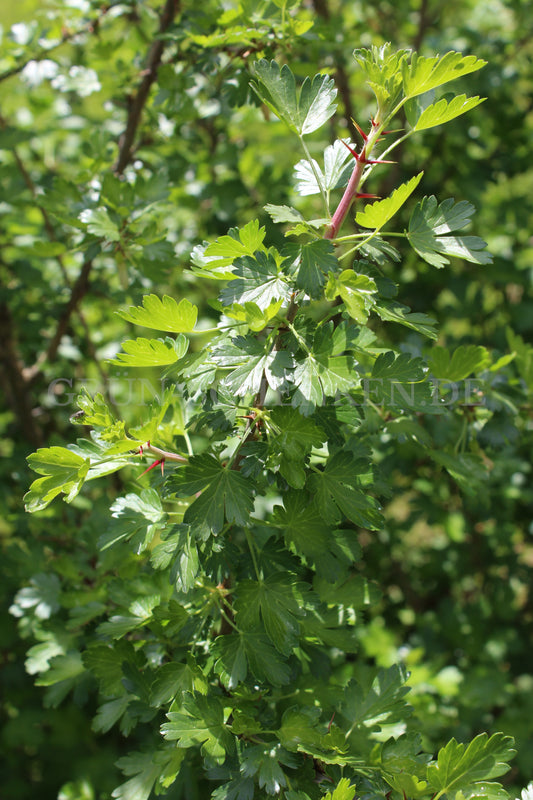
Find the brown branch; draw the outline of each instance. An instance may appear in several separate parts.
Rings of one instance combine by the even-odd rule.
[[[116,174],[121,175],[131,159],[133,145],[144,107],[147,101],[150,89],[157,76],[157,72],[161,61],[165,45],[163,39],[158,38],[151,45],[148,54],[146,67],[142,72],[143,77],[129,110],[126,127],[119,141],[119,154],[114,169]],[[166,0],[160,18],[159,35],[163,34],[172,23],[180,4],[180,0]]]
[[[24,375],[24,366],[19,354],[14,332],[14,323],[8,304],[3,301],[0,305],[0,339],[2,346],[0,350],[0,381],[4,395],[9,405],[17,419],[21,430],[26,439],[35,447],[39,447],[42,443],[42,434],[33,414],[33,403],[27,382]]]

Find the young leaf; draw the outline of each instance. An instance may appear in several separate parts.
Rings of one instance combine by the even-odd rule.
[[[168,337],[164,340],[140,338],[133,340],[128,340],[122,343],[123,353],[118,353],[114,359],[110,359],[110,363],[121,366],[136,367],[150,367],[168,365],[175,363],[184,356],[188,348],[188,340],[181,333],[175,341]]]
[[[406,183],[402,184],[394,191],[390,197],[375,202],[366,206],[364,210],[356,214],[356,222],[363,227],[379,230],[384,226],[403,205],[418,185],[424,173],[421,172]]]
[[[251,81],[251,85],[258,96],[290,129],[302,136],[317,130],[335,113],[336,107],[334,101],[337,93],[332,79],[323,75],[316,75],[312,80],[306,77],[299,93],[297,90],[294,75],[286,64],[280,69],[276,62],[263,59],[255,64],[254,70],[257,81]]]
[[[196,323],[198,309],[188,299],[183,298],[178,305],[175,299],[167,295],[161,299],[155,294],[143,296],[143,306],[130,307],[128,311],[122,311],[115,312],[128,322],[145,327],[162,331],[179,333],[192,331]]]
[[[356,787],[351,784],[348,778],[342,778],[335,789],[323,796],[322,800],[353,800],[356,793]]]
[[[427,771],[427,778],[430,789],[441,795],[473,789],[480,782],[489,781],[506,773],[510,768],[508,762],[515,754],[513,738],[498,732],[490,737],[483,732],[467,745],[451,739],[446,746],[439,751],[436,764],[429,765]]]
[[[463,94],[453,98],[449,101],[443,98],[425,108],[420,115],[417,120],[413,130],[418,131],[434,127],[445,123],[469,111],[477,106],[486,99],[478,96],[468,98]]]
[[[109,529],[98,539],[98,547],[103,550],[121,541],[133,539],[135,552],[140,553],[147,548],[157,531],[163,527],[166,516],[163,511],[159,494],[153,489],[145,489],[140,494],[130,493],[126,496],[117,498],[110,508],[112,515],[112,522]]]
[[[450,262],[445,256],[455,256],[477,264],[492,264],[492,255],[483,251],[487,244],[478,236],[450,236],[449,233],[460,229],[469,223],[474,207],[465,200],[455,204],[452,197],[438,205],[435,196],[428,196],[416,205],[410,219],[407,237],[411,245],[420,256],[431,265],[439,268]]]
[[[30,468],[44,477],[39,478],[32,483],[30,489],[24,497],[26,511],[33,512],[44,509],[58,494],[65,493],[65,502],[71,502],[79,492],[86,478],[90,464],[89,459],[84,458],[68,449],[63,447],[54,446],[49,448],[41,448],[27,458]]]
[[[411,98],[431,90],[450,81],[476,71],[488,63],[473,56],[462,56],[459,52],[451,51],[442,56],[424,57],[413,53],[410,63],[403,62],[402,67],[404,94],[406,98]]]

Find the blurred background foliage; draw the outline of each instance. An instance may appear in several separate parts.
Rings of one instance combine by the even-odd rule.
[[[414,440],[383,435],[379,460],[395,486],[387,505],[387,527],[377,534],[360,533],[368,570],[387,591],[360,628],[361,656],[383,667],[402,659],[411,671],[412,699],[429,750],[451,736],[467,740],[482,730],[515,735],[519,749],[509,781],[518,788],[533,778],[533,540],[531,471],[532,415],[527,396],[533,386],[533,270],[531,142],[533,138],[533,17],[527,0],[349,0],[182,0],[173,4],[174,18],[165,22],[163,1],[26,0],[1,4],[0,81],[0,319],[1,438],[0,541],[1,551],[0,694],[2,795],[11,799],[104,800],[118,781],[114,761],[137,743],[112,733],[96,734],[90,726],[95,704],[90,685],[42,689],[33,685],[40,659],[47,659],[47,623],[60,606],[70,609],[97,601],[96,540],[107,520],[109,503],[121,488],[118,479],[98,481],[69,507],[61,503],[32,518],[22,512],[22,497],[31,480],[24,457],[36,447],[73,441],[74,396],[81,388],[100,389],[133,420],[159,386],[151,372],[142,380],[104,362],[130,333],[114,312],[151,292],[189,298],[202,306],[207,321],[215,288],[198,284],[189,268],[192,248],[258,216],[275,242],[278,236],[262,206],[295,202],[292,169],[300,156],[290,135],[280,123],[269,123],[248,90],[251,63],[259,56],[288,62],[300,78],[324,70],[336,78],[340,104],[328,130],[312,140],[317,153],[339,136],[356,136],[350,117],[366,126],[373,101],[351,55],[354,48],[387,42],[431,55],[455,49],[487,59],[488,67],[468,80],[467,92],[488,97],[476,110],[405,145],[394,168],[374,173],[367,189],[381,195],[424,168],[423,193],[471,201],[478,208],[474,231],[487,240],[495,263],[483,267],[458,261],[438,272],[407,250],[397,274],[403,300],[415,311],[431,312],[441,323],[440,343],[452,349],[469,342],[491,349],[494,361],[509,356],[505,380],[496,372],[481,408],[460,407],[454,419],[459,450],[466,420],[477,424],[479,451],[485,453],[491,478],[481,487],[464,475],[462,491],[435,463],[423,460]],[[132,121],[159,29],[163,48],[140,117]],[[428,421],[436,435],[444,422],[437,416]],[[124,141],[131,124],[135,133],[129,150]],[[82,622],[68,632],[83,637]],[[415,339],[399,332],[413,349]]]

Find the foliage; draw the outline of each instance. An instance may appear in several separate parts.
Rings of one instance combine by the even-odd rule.
[[[94,714],[91,756],[62,771],[61,797],[108,797],[117,781],[109,766],[114,759],[125,777],[112,796],[140,800],[150,796],[236,798],[280,796],[293,800],[367,797],[508,797],[496,779],[505,774],[516,734],[522,786],[531,774],[530,678],[523,657],[528,635],[527,455],[531,349],[524,339],[528,318],[498,307],[494,286],[506,251],[490,223],[502,196],[468,179],[486,161],[468,144],[462,114],[476,121],[488,105],[465,95],[466,81],[483,93],[484,60],[439,46],[425,56],[364,39],[351,66],[332,31],[331,10],[317,2],[315,16],[298,3],[207,3],[198,8],[167,4],[60,4],[44,37],[34,24],[11,30],[2,63],[6,85],[20,74],[29,92],[30,124],[14,95],[5,101],[0,134],[9,197],[4,214],[2,269],[10,292],[4,325],[9,437],[15,422],[26,440],[6,445],[15,487],[28,482],[21,456],[31,448],[30,465],[38,474],[25,500],[35,517],[22,518],[9,496],[6,535],[13,615],[31,645],[25,667],[42,688],[52,721]],[[463,233],[481,199],[488,201],[475,228],[492,240],[493,262],[481,238]],[[345,129],[336,104],[350,118],[355,97],[370,125]],[[352,15],[373,13],[356,5],[344,13],[344,38],[357,28]],[[126,109],[115,77],[133,90]],[[60,392],[79,393],[79,414]],[[399,154],[395,173],[385,169],[389,153]],[[282,125],[303,149],[295,156]],[[139,392],[158,386],[148,405]],[[83,429],[75,445],[71,443],[73,423]],[[366,182],[381,197],[364,199]],[[20,710],[11,703],[9,731]],[[68,504],[48,504],[61,493]]]

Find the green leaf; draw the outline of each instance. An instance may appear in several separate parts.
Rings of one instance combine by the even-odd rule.
[[[77,651],[68,651],[67,653],[58,655],[52,658],[49,663],[49,669],[36,679],[35,684],[39,686],[49,686],[67,680],[72,681],[85,672],[85,668],[81,654]]]
[[[450,51],[443,56],[425,57],[413,53],[409,65],[405,60],[402,65],[403,86],[405,98],[411,98],[431,90],[450,81],[476,71],[485,66],[487,62],[474,56],[462,56],[460,52]]]
[[[386,224],[403,205],[418,185],[424,173],[421,172],[394,190],[390,197],[366,205],[364,211],[356,213],[356,220],[357,224],[363,227],[379,230]]]
[[[98,546],[102,551],[119,542],[132,539],[135,552],[139,554],[148,547],[157,531],[163,528],[166,519],[159,494],[152,488],[142,490],[139,494],[131,493],[123,497],[117,498],[110,508],[112,519],[111,528],[98,539]]]
[[[326,275],[337,270],[339,265],[334,252],[333,244],[329,241],[322,239],[305,244],[300,247],[299,264],[296,281],[296,286],[303,290],[313,298],[321,297],[322,289],[326,281]]]
[[[477,106],[486,99],[478,96],[468,98],[463,94],[453,98],[449,101],[444,98],[428,106],[423,110],[415,124],[413,130],[418,131],[423,130],[443,124],[469,111]]]
[[[184,298],[178,304],[175,299],[167,295],[160,299],[157,295],[151,294],[143,297],[143,306],[130,307],[128,311],[117,311],[116,313],[125,320],[134,324],[162,331],[179,333],[192,331],[195,327],[198,310],[188,299]]]
[[[312,80],[308,77],[304,80],[301,90],[297,92],[295,78],[289,67],[285,65],[280,69],[276,62],[262,59],[253,66],[257,81],[251,81],[251,85],[258,96],[291,130],[302,136],[317,130],[335,113],[336,107],[335,103],[336,91],[333,80],[327,76],[317,74]]]
[[[269,795],[278,795],[281,788],[287,785],[286,777],[281,767],[281,763],[294,768],[297,764],[292,756],[281,748],[281,744],[277,743],[272,746],[263,744],[249,746],[244,749],[241,756],[241,771],[244,777],[256,776],[260,788],[264,788]]]
[[[330,275],[325,292],[326,299],[331,300],[340,295],[351,318],[363,325],[367,322],[370,313],[376,301],[375,296],[378,290],[374,280],[366,275],[357,273],[349,269],[343,271],[336,277]]]
[[[117,765],[124,774],[135,776],[114,790],[111,796],[117,800],[147,800],[156,784],[166,789],[175,779],[179,771],[181,763],[185,757],[185,753],[173,747],[168,747],[147,753],[135,751],[131,752],[126,756],[118,760]]]
[[[164,340],[160,339],[154,339],[138,338],[134,340],[128,340],[122,343],[123,353],[118,353],[114,359],[110,359],[109,363],[120,366],[137,367],[153,367],[173,364],[186,354],[188,347],[188,340],[181,333],[174,341],[168,337]]]
[[[351,679],[345,690],[344,701],[340,709],[339,715],[347,725],[347,740],[357,727],[370,728],[380,727],[383,723],[391,723],[408,716],[411,710],[403,698],[410,689],[404,685],[408,677],[404,669],[396,664],[387,669],[380,669],[376,676],[363,674],[359,680]]]
[[[372,529],[378,529],[382,524],[382,518],[377,501],[360,487],[357,477],[361,466],[350,453],[340,452],[328,459],[323,470],[314,472],[309,479],[309,488],[316,496],[317,505],[323,518],[328,521],[339,520],[344,516],[359,526]]]
[[[458,483],[462,490],[468,494],[472,494],[482,491],[484,482],[488,480],[488,471],[487,466],[480,456],[467,453],[460,453],[454,454],[437,451],[432,451],[431,456],[437,463],[444,467],[454,480]]]
[[[492,264],[492,255],[483,251],[487,244],[478,236],[449,236],[450,232],[458,230],[468,224],[475,209],[467,200],[455,203],[452,197],[438,205],[435,196],[424,197],[414,209],[410,219],[407,237],[412,247],[425,261],[438,268],[442,267],[450,262],[446,256],[458,257],[477,264]]]
[[[31,469],[43,476],[32,483],[30,489],[24,497],[25,507],[28,512],[34,512],[44,509],[59,493],[65,493],[65,502],[71,502],[78,494],[86,478],[89,468],[89,460],[78,455],[64,447],[55,446],[48,448],[41,448],[29,456],[27,460]]]
[[[213,244],[206,243],[193,249],[192,256],[193,269],[199,276],[220,280],[227,280],[233,277],[232,273],[225,268],[232,266],[237,259],[243,256],[252,256],[258,251],[264,251],[263,241],[265,236],[265,227],[259,227],[259,220],[252,220],[241,228],[233,228],[229,230],[227,235],[221,236]]]
[[[397,355],[391,351],[388,351],[379,355],[372,369],[372,378],[384,379],[389,381],[408,382],[416,382],[424,380],[425,375],[424,368],[424,363],[422,358],[412,358],[408,353],[404,353]]]
[[[295,582],[292,574],[279,572],[272,575],[261,581],[241,580],[237,590],[235,603],[236,623],[242,629],[248,631],[260,630],[262,621],[265,630],[274,645],[281,653],[288,655],[297,644],[300,626],[297,618],[304,615],[301,587]]]
[[[240,473],[229,466],[225,467],[209,453],[191,457],[188,464],[172,477],[172,488],[181,496],[190,496],[199,492],[201,493],[188,508],[184,517],[184,522],[203,530],[206,526],[214,535],[222,530],[225,521],[245,526],[253,507],[254,486]]]
[[[436,321],[427,315],[419,312],[410,312],[409,308],[394,301],[382,301],[374,306],[374,310],[384,321],[396,322],[412,329],[419,333],[432,339],[437,339],[438,334],[435,329]]]
[[[176,696],[180,697],[184,692],[206,694],[208,690],[208,684],[203,673],[200,668],[194,661],[192,656],[188,656],[186,663],[170,662],[162,665],[157,671],[156,676],[151,686],[150,699],[151,705],[157,708],[173,700]]]
[[[112,242],[119,242],[121,237],[118,226],[110,219],[108,212],[105,208],[101,207],[96,209],[87,209],[81,212],[79,216],[80,221],[87,225],[87,229],[89,233]]]
[[[349,778],[342,778],[335,789],[323,796],[322,800],[353,800],[356,792],[356,787],[351,784]]]
[[[465,379],[470,375],[486,369],[490,363],[490,357],[485,347],[473,345],[462,345],[455,349],[450,358],[450,351],[443,347],[434,347],[428,360],[428,365],[435,378],[452,381],[460,381]]]
[[[301,213],[297,210],[295,208],[284,205],[278,205],[268,204],[264,207],[274,223],[285,223],[283,222],[298,223],[305,222],[305,219]]]
[[[161,732],[165,739],[178,742],[178,748],[189,748],[200,744],[202,754],[209,766],[223,763],[227,753],[231,753],[234,749],[233,738],[230,729],[224,721],[224,709],[221,700],[217,697],[212,695],[207,697],[195,693],[185,695],[179,711],[170,711],[167,715],[169,722],[161,725]]]
[[[272,252],[267,253],[257,252],[254,257],[247,256],[237,259],[234,266],[233,275],[234,279],[221,291],[220,300],[226,306],[230,306],[235,303],[255,302],[263,311],[280,298],[288,302],[291,294],[291,289]]]
[[[512,738],[501,733],[496,733],[490,737],[483,732],[468,744],[459,743],[453,738],[439,751],[436,764],[429,765],[427,771],[427,778],[430,789],[441,794],[448,794],[471,789],[480,781],[489,781],[506,773],[510,768],[508,762],[515,754],[513,747],[514,742]]]

